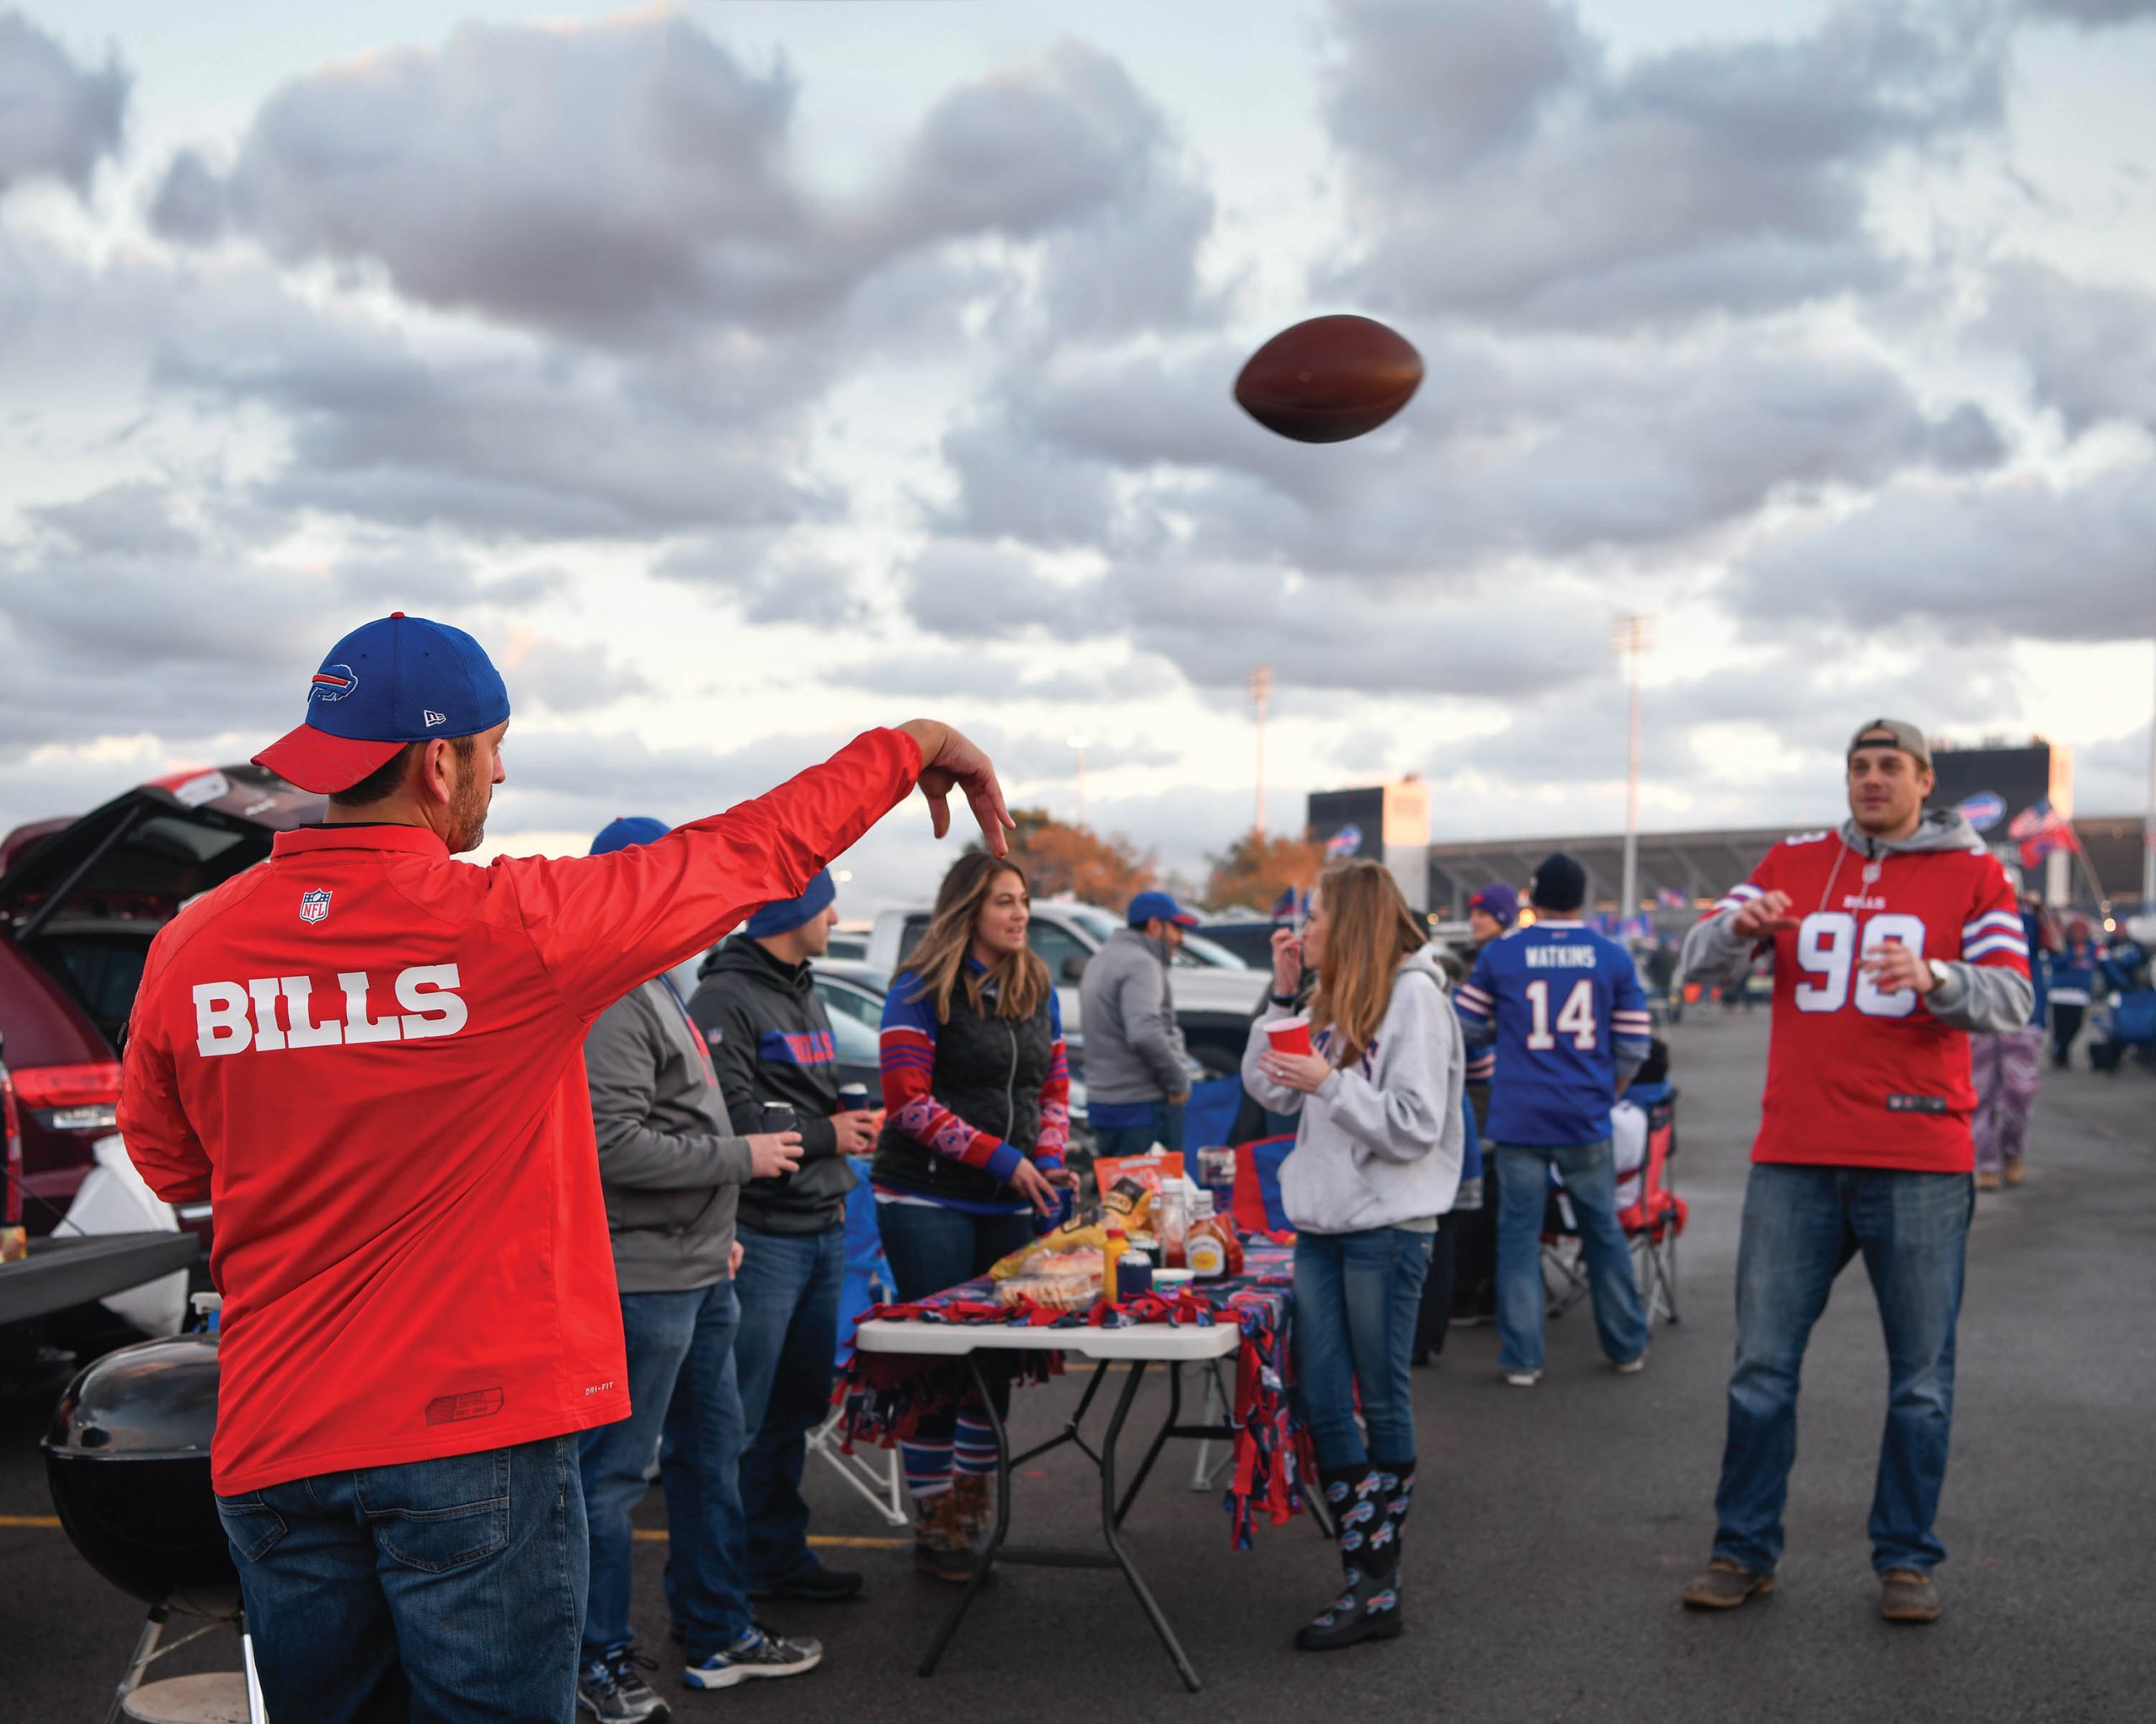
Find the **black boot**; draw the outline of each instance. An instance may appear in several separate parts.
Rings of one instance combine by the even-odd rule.
[[[1350,1469],[1321,1469],[1321,1480],[1338,1528],[1338,1544],[1347,1585],[1328,1608],[1298,1632],[1296,1645],[1302,1650],[1337,1650],[1368,1640],[1394,1637],[1402,1631],[1396,1584],[1398,1529],[1391,1519],[1390,1496],[1379,1468],[1367,1465]]]
[[[1414,1486],[1415,1461],[1392,1462],[1373,1460],[1386,1507],[1380,1524],[1373,1532],[1366,1552],[1366,1568],[1374,1588],[1368,1604],[1370,1614],[1381,1615],[1390,1611],[1393,1620],[1392,1633],[1399,1632],[1404,1588],[1401,1577],[1402,1541]]]

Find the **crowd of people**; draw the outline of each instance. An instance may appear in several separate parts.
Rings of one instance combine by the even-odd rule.
[[[481,648],[457,631],[398,615],[337,643],[299,728],[259,758],[329,800],[329,819],[184,912],[153,948],[127,1048],[121,1125],[139,1167],[163,1197],[216,1201],[224,1391],[212,1464],[273,1716],[654,1717],[665,1712],[631,1624],[632,1513],[655,1470],[667,1507],[666,1606],[684,1683],[711,1689],[814,1669],[820,1646],[763,1626],[758,1605],[853,1599],[865,1579],[818,1558],[801,1483],[809,1434],[830,1404],[845,1267],[845,1214],[864,1160],[895,1295],[912,1301],[983,1273],[1059,1212],[1071,1193],[1070,1065],[1055,981],[1027,939],[1030,905],[992,767],[963,735],[929,720],[869,733],[771,794],[686,826],[616,819],[580,858],[451,864],[480,840],[508,721],[507,691]],[[1390,872],[1367,860],[1327,867],[1300,925],[1279,929],[1241,1076],[1261,1129],[1293,1135],[1278,1192],[1294,1231],[1294,1389],[1344,1568],[1342,1587],[1296,1636],[1312,1652],[1398,1636],[1406,1619],[1402,1547],[1417,1474],[1412,1374],[1455,1316],[1495,1317],[1505,1382],[1531,1390],[1545,1371],[1540,1240],[1556,1178],[1576,1214],[1602,1350],[1620,1380],[1646,1366],[1649,1325],[1619,1216],[1611,1112],[1651,1053],[1651,1006],[1630,953],[1585,922],[1586,873],[1561,853],[1535,869],[1528,919],[1509,887],[1477,895],[1472,949],[1449,974]],[[1848,745],[1849,823],[1778,846],[1689,933],[1684,973],[1721,984],[1773,952],[1774,1036],[1737,1264],[1737,1342],[1711,1558],[1684,1602],[1728,1609],[1773,1588],[1804,1348],[1836,1274],[1861,1254],[1876,1290],[1892,1372],[1871,1531],[1885,1615],[1932,1620],[1962,1259],[1977,1152],[1969,1038],[2028,1044],[2034,946],[2005,874],[1957,815],[1925,811],[1931,761],[1920,730],[1879,718]],[[878,1096],[844,1093],[812,972],[838,914],[828,863],[919,783],[942,832],[949,793],[965,793],[985,835],[944,876],[928,926],[888,990]],[[1103,1149],[1179,1148],[1189,1086],[1169,973],[1188,913],[1148,891],[1082,979],[1092,1125]],[[995,1426],[956,1382],[904,1435],[915,1568],[938,1581],[970,1580],[994,1512]],[[2053,1011],[2068,1005],[2089,947],[2066,930],[2052,970]],[[711,947],[686,999],[670,972]],[[1304,1018],[1308,1052],[1273,1033]]]

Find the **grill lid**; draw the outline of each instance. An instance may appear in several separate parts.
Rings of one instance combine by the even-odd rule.
[[[71,1381],[56,1407],[42,1445],[53,1455],[88,1460],[145,1460],[208,1457],[214,1432],[218,1386],[218,1342],[215,1335],[184,1335],[124,1348],[90,1363]]]

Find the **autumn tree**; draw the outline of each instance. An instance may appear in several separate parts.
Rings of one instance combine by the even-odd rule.
[[[1119,910],[1137,892],[1153,885],[1157,877],[1157,858],[1153,851],[1139,852],[1129,839],[1118,834],[1103,837],[1088,827],[1057,821],[1043,809],[1014,809],[1015,830],[1009,835],[1010,857],[1026,873],[1031,892],[1041,899],[1068,893],[1081,901]]]
[[[1207,857],[1212,867],[1201,902],[1209,910],[1244,907],[1267,911],[1289,888],[1300,894],[1315,882],[1322,864],[1321,846],[1305,839],[1269,835],[1254,828],[1235,841],[1225,852]]]

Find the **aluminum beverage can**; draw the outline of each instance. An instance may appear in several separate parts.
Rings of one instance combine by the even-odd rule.
[[[855,1083],[841,1086],[837,1093],[839,1112],[867,1111],[873,1105],[870,1090],[865,1084]]]
[[[782,1102],[766,1102],[761,1104],[760,1129],[765,1134],[782,1134],[798,1130],[798,1114],[792,1104]]]
[[[1116,1279],[1116,1302],[1119,1305],[1154,1291],[1153,1267],[1150,1258],[1142,1252],[1128,1252],[1118,1261]]]

